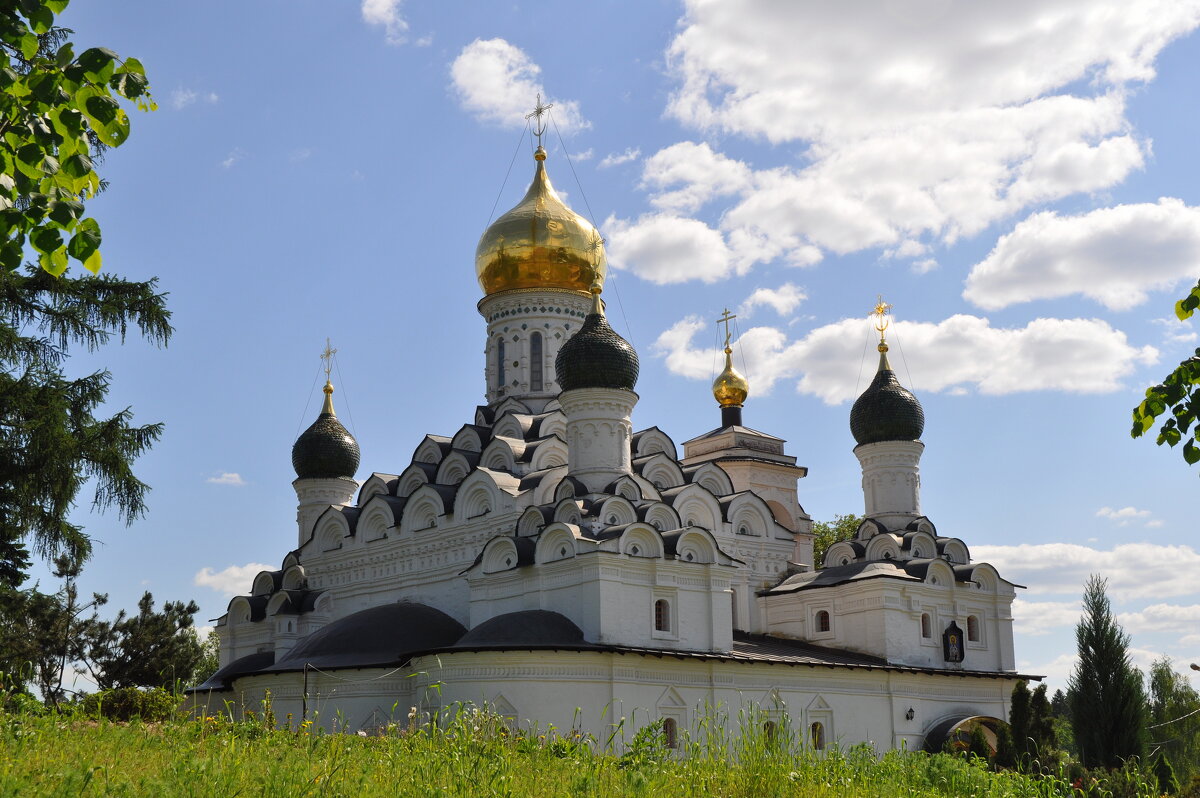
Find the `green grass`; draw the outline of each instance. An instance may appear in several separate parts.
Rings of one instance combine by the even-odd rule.
[[[771,796],[936,796],[1004,798],[1011,796],[1072,796],[1065,781],[993,772],[958,756],[892,752],[878,757],[867,747],[818,754],[802,749],[785,728],[772,740],[750,733],[737,741],[711,739],[706,745],[690,744],[686,758],[665,750],[654,733],[636,735],[621,757],[604,751],[604,743],[573,735],[510,734],[499,717],[468,710],[439,724],[388,729],[378,736],[323,733],[308,725],[292,730],[269,729],[260,724],[216,719],[146,724],[0,714],[0,796],[223,796],[287,796],[344,796],[356,798],[411,796],[736,796],[767,798]]]

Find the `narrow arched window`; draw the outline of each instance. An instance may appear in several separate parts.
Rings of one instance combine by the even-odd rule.
[[[825,731],[822,723],[818,721],[812,723],[810,729],[811,742],[814,750],[820,751],[824,750],[826,742],[825,739]]]
[[[773,746],[777,741],[777,723],[773,720],[766,720],[763,724],[763,734],[764,742],[769,746]]]
[[[497,389],[502,391],[505,386],[506,345],[504,338],[499,338],[497,345]]]
[[[664,740],[666,747],[670,749],[676,749],[678,746],[678,732],[676,719],[671,718],[664,719],[662,728]]]
[[[531,391],[543,391],[543,341],[541,333],[533,332],[530,338],[530,371]]]
[[[921,616],[921,637],[927,639],[932,637],[931,620],[929,613],[923,613]]]
[[[829,612],[822,610],[817,613],[816,618],[816,627],[818,632],[829,632],[831,627],[830,616]]]
[[[654,616],[655,630],[662,632],[670,632],[670,609],[669,602],[664,599],[658,599],[654,605]]]
[[[738,601],[736,591],[731,590],[731,611],[732,629],[736,631],[738,628]]]
[[[979,625],[979,621],[977,616],[971,615],[967,617],[967,639],[971,642],[979,642],[980,638]]]

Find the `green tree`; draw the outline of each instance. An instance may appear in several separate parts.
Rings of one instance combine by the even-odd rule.
[[[1149,675],[1149,727],[1153,744],[1169,762],[1180,783],[1188,784],[1197,773],[1200,762],[1200,692],[1193,688],[1185,677],[1173,670],[1171,659],[1164,655],[1152,664]]]
[[[134,477],[129,464],[160,436],[160,425],[133,426],[128,408],[108,418],[93,417],[109,387],[107,371],[69,380],[60,369],[70,343],[94,349],[135,324],[150,341],[164,345],[171,331],[163,297],[154,291],[155,281],[129,282],[114,278],[62,277],[72,257],[94,273],[100,269],[100,226],[83,208],[104,186],[94,167],[106,148],[122,145],[129,134],[129,117],[119,101],[124,98],[143,108],[153,107],[143,68],[135,58],[122,60],[109,50],[93,46],[76,56],[69,30],[54,25],[69,0],[0,0],[0,329],[0,589],[19,586],[29,565],[29,549],[50,560],[62,553],[82,564],[91,549],[86,535],[66,518],[84,481],[94,481],[93,508],[116,507],[127,522],[143,513],[146,486]],[[38,263],[21,266],[28,253]]]
[[[94,620],[83,633],[81,656],[85,667],[97,685],[103,689],[130,687],[159,687],[170,688],[177,684],[190,684],[204,658],[204,649],[194,630],[194,615],[200,610],[196,602],[166,601],[161,611],[155,611],[152,594],[146,591],[139,602],[137,615],[127,615],[123,609],[113,621]]]
[[[1030,714],[1027,740],[1029,744],[1026,750],[1031,756],[1040,757],[1057,748],[1057,743],[1052,705],[1047,698],[1047,688],[1046,684],[1040,684],[1033,692],[1030,699]]]
[[[201,643],[203,654],[202,658],[195,671],[193,682],[198,684],[214,674],[219,668],[220,639],[215,630],[210,630]]]
[[[1200,347],[1194,355],[1181,362],[1161,383],[1146,390],[1146,397],[1133,411],[1132,437],[1138,438],[1153,428],[1158,418],[1169,410],[1169,415],[1159,427],[1156,444],[1174,447],[1183,440],[1182,456],[1190,466],[1200,462],[1200,424],[1196,424],[1200,411]],[[1200,281],[1188,295],[1174,305],[1176,316],[1182,321],[1191,317],[1200,305]]]
[[[1014,747],[1018,760],[1028,749],[1027,743],[1030,732],[1031,708],[1031,696],[1026,682],[1022,680],[1015,685],[1010,698],[1010,708],[1009,721]]]
[[[1106,591],[1107,581],[1094,574],[1086,583],[1082,601],[1084,613],[1076,628],[1076,636],[1079,660],[1068,682],[1068,698],[1075,741],[1082,763],[1087,767],[1119,768],[1127,760],[1145,754],[1146,704],[1140,672],[1131,664],[1128,653],[1129,638],[1114,618]]]
[[[84,202],[94,197],[103,187],[94,165],[103,148],[123,145],[130,132],[129,118],[119,99],[126,99],[145,111],[153,107],[144,70],[137,58],[122,59],[107,48],[91,47],[76,55],[74,46],[67,38],[71,31],[55,26],[55,17],[66,8],[70,0],[3,0],[0,11],[0,155],[0,270],[16,270],[24,262],[27,245],[36,253],[39,266],[55,276],[64,273],[72,258],[94,273],[101,269],[99,223],[85,213]]]
[[[840,541],[853,539],[863,518],[854,514],[835,514],[832,522],[818,521],[813,524],[813,531],[814,535],[813,546],[814,567],[818,569],[824,567],[823,561],[826,553],[830,546]]]
[[[59,590],[54,594],[42,593],[36,585],[28,590],[0,590],[0,671],[6,672],[23,684],[35,684],[47,704],[57,707],[69,691],[62,684],[71,664],[81,656],[82,631],[96,621],[95,610],[107,601],[107,595],[93,594],[91,602],[84,602],[78,594],[77,579],[81,569],[81,563],[65,555],[55,559],[54,576],[63,580]],[[90,620],[82,617],[90,609],[92,613]]]

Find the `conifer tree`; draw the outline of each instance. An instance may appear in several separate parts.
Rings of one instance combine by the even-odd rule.
[[[1107,580],[1093,574],[1086,584],[1082,602],[1084,613],[1075,630],[1079,660],[1068,682],[1068,700],[1075,740],[1082,763],[1087,767],[1119,768],[1127,760],[1145,754],[1146,702],[1140,672],[1131,664],[1128,653],[1129,638],[1114,618],[1106,592]]]

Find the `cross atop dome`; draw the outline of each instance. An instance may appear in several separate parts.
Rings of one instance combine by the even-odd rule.
[[[888,316],[893,306],[884,302],[881,295],[877,295],[877,302],[870,315],[876,317],[873,325],[880,336],[880,342],[877,349],[881,352],[886,352],[888,349],[885,339],[885,332],[890,324],[890,320]]]
[[[538,150],[542,149],[542,138],[546,129],[541,117],[553,107],[553,103],[543,104],[540,92],[537,95],[536,103],[534,110],[524,116],[527,121],[534,117],[533,133],[538,139]]]

